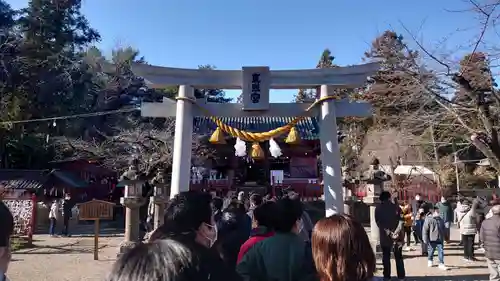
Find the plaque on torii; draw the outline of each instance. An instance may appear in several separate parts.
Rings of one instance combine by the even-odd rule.
[[[191,164],[191,143],[193,131],[193,117],[203,116],[208,112],[218,117],[274,116],[283,117],[294,117],[304,115],[309,103],[269,103],[269,89],[285,89],[320,88],[320,98],[331,96],[335,88],[355,88],[363,85],[369,76],[374,74],[380,68],[376,62],[362,65],[321,69],[283,70],[272,71],[267,67],[244,67],[240,70],[183,69],[137,64],[133,64],[132,70],[135,74],[144,78],[149,87],[160,88],[180,85],[177,101],[166,98],[160,103],[142,103],[141,114],[145,117],[176,117],[171,186],[171,197],[182,191],[189,191]],[[338,100],[329,99],[322,103],[319,109],[308,111],[307,115],[315,117],[319,116],[322,171],[323,169],[324,196],[327,216],[343,211],[343,196],[342,179],[336,117],[371,117],[371,107],[368,103],[348,101],[348,99]],[[227,104],[209,103],[202,104],[203,111],[193,105],[188,99],[194,99],[194,88],[242,89],[243,103],[231,103]]]

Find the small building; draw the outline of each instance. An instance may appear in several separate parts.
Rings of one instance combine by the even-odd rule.
[[[269,142],[260,143],[265,155],[264,159],[256,160],[249,157],[235,157],[234,152],[235,137],[226,136],[226,145],[211,145],[216,152],[216,156],[203,165],[217,173],[216,178],[227,180],[229,184],[238,186],[253,185],[260,185],[265,186],[271,184],[271,170],[282,170],[284,177],[282,184],[307,184],[312,180],[317,181],[320,176],[319,162],[318,158],[320,149],[319,138],[319,126],[316,118],[308,117],[302,120],[295,126],[302,140],[299,145],[290,145],[285,143],[286,134],[275,139],[282,151],[282,156],[275,158],[270,155],[269,148]],[[285,125],[292,121],[293,117],[272,117],[256,116],[254,117],[232,117],[220,118],[224,123],[238,129],[250,132],[265,132]],[[211,136],[217,127],[209,117],[197,117],[194,121],[194,134]],[[252,143],[247,143],[249,151]]]
[[[4,170],[0,170],[0,191],[4,198],[13,200],[20,199],[26,199],[31,198],[31,194],[36,194],[38,198],[58,197],[62,197],[64,193],[76,193],[89,185],[70,172],[58,170],[14,170],[6,169]]]
[[[117,181],[117,172],[99,165],[98,160],[92,160],[77,158],[73,158],[60,161],[55,161],[51,162],[51,165],[63,179],[65,175],[67,179],[73,181],[74,183],[79,182],[80,187],[85,182],[85,189],[74,190],[70,193],[74,194],[80,198],[75,198],[75,199],[82,202],[87,200],[96,199],[106,199],[115,186]]]

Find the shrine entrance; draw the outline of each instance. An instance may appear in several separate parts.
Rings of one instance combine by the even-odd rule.
[[[263,154],[259,143],[269,141],[271,147],[274,138],[286,133],[297,134],[294,127],[306,116],[319,118],[320,128],[321,159],[326,216],[343,212],[344,204],[344,194],[340,161],[340,154],[337,136],[337,117],[371,117],[371,108],[368,103],[354,102],[334,95],[334,88],[355,88],[363,85],[369,76],[374,74],[379,68],[377,63],[363,65],[323,69],[284,70],[272,71],[267,67],[244,67],[240,70],[181,69],[138,64],[132,65],[132,71],[137,75],[143,77],[151,87],[164,88],[168,86],[180,85],[177,101],[165,98],[162,103],[143,103],[141,107],[142,117],[163,117],[176,116],[171,188],[171,197],[182,191],[189,190],[192,151],[191,144],[193,129],[193,116],[208,116],[217,127],[213,135],[219,135],[218,140],[224,134],[236,138],[236,156],[245,156],[247,152],[246,142],[251,143],[251,157],[258,158]],[[294,117],[288,124],[263,133],[243,131],[224,123],[222,117],[239,117],[241,116],[261,116]],[[312,104],[300,103],[269,103],[269,89],[299,89],[301,88],[317,88],[320,94],[319,99]],[[242,89],[243,103],[217,104],[196,100],[194,96],[194,87],[206,89],[214,88],[225,89]],[[252,167],[249,171],[252,177],[258,176],[257,170]]]
[[[243,167],[246,171],[246,175],[244,179],[245,183],[254,183],[258,185],[265,185],[268,181],[269,179],[265,176],[269,173],[266,170],[265,160],[254,160],[249,163],[248,163]]]

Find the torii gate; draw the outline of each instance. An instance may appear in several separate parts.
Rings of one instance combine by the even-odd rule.
[[[190,182],[193,117],[202,116],[209,112],[219,117],[267,116],[294,117],[303,115],[310,104],[292,103],[269,103],[269,89],[278,89],[320,88],[320,99],[333,95],[332,88],[353,88],[363,85],[369,76],[374,74],[379,68],[377,62],[355,66],[319,69],[285,70],[270,71],[269,67],[244,67],[240,70],[181,69],[138,64],[134,64],[132,69],[135,74],[144,78],[151,88],[163,88],[180,84],[177,102],[164,98],[163,103],[143,103],[141,109],[142,117],[169,117],[176,116],[171,186],[171,197],[182,191],[189,190]],[[321,104],[320,114],[315,109],[306,113],[310,116],[320,116],[320,136],[325,205],[327,216],[343,212],[344,200],[336,118],[349,116],[360,117],[371,117],[371,106],[367,103],[329,99]],[[227,104],[205,103],[203,112],[193,105],[195,87],[200,88],[243,89],[243,104],[233,103]]]

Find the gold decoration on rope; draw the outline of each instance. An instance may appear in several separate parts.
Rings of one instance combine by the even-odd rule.
[[[264,153],[259,143],[282,135],[288,132],[289,133],[285,141],[287,144],[299,144],[301,140],[300,135],[295,126],[307,116],[304,115],[296,117],[286,125],[277,128],[266,132],[249,132],[235,128],[226,124],[218,117],[214,116],[199,104],[194,99],[186,97],[178,97],[175,99],[188,101],[194,104],[208,115],[212,121],[216,124],[217,128],[211,136],[209,140],[211,144],[226,144],[224,132],[232,137],[241,139],[241,140],[254,143],[252,145],[251,157],[255,159],[260,159],[264,158]],[[339,96],[326,96],[328,97],[323,97],[317,100],[308,107],[305,111],[305,113],[311,111],[312,109],[326,101],[333,100],[338,100]]]

